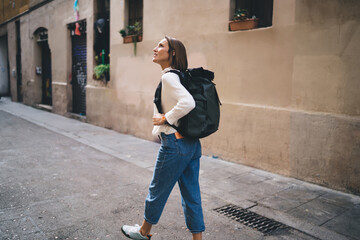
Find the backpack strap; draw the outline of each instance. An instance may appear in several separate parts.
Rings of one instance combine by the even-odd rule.
[[[154,97],[154,101],[153,101],[155,104],[159,113],[163,113],[163,111],[161,103],[161,96],[162,84],[161,79],[156,89]]]
[[[171,72],[177,74],[180,80],[180,83],[184,86],[187,91],[188,89],[188,85],[187,80],[188,78],[186,77],[187,71],[188,70],[184,71],[182,71],[175,69],[173,69],[168,72]]]

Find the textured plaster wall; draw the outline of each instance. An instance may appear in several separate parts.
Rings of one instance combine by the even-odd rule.
[[[360,24],[360,2],[355,0],[341,1],[336,0],[324,1],[317,1],[305,0],[296,2],[296,29],[295,33],[296,39],[295,47],[296,53],[294,59],[294,74],[292,92],[292,97],[293,105],[297,108],[314,111],[337,113],[355,116],[360,116],[360,93],[359,95],[360,83],[359,79],[360,71],[359,65],[360,49]]]
[[[317,183],[334,188],[343,189],[359,194],[360,192],[360,122],[358,117],[352,117],[341,115],[337,115],[297,112],[292,112],[290,118],[290,139],[289,143],[290,169],[290,175],[308,181]]]
[[[292,90],[292,107],[308,111],[304,112],[292,111],[289,131],[290,141],[289,153],[291,166],[290,175],[299,178],[329,186],[334,188],[345,189],[359,193],[360,189],[360,85],[359,77],[360,73],[359,67],[360,51],[359,43],[360,39],[359,17],[360,1],[307,1],[296,1],[296,19],[294,68]]]

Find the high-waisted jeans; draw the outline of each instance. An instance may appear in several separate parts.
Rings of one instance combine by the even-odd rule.
[[[201,151],[200,140],[177,139],[173,133],[168,135],[161,133],[161,145],[155,166],[153,177],[149,188],[149,192],[145,202],[145,210],[144,217],[147,222],[151,224],[156,224],[159,220],[167,200],[176,182],[178,182],[182,199],[182,205],[185,217],[186,224],[189,230],[193,233],[203,232],[205,228],[201,203],[201,198],[199,182],[199,174]]]

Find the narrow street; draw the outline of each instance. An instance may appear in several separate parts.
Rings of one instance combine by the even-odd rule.
[[[152,170],[159,144],[154,143],[29,107],[2,98],[0,107],[0,239],[126,239],[119,230],[122,224],[140,224],[143,218],[143,208],[148,186],[152,176]],[[360,197],[330,190],[293,179],[283,177],[237,164],[203,156],[200,175],[204,213],[207,228],[203,239],[225,240],[258,239],[357,239]],[[191,239],[191,234],[186,230],[179,191],[176,185],[171,195],[158,225],[153,228],[153,239]],[[228,204],[234,204],[289,226],[269,234],[264,234],[223,215],[213,210]],[[304,206],[314,212],[301,211]]]

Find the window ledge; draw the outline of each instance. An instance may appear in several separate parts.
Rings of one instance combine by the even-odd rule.
[[[248,30],[257,28],[259,20],[260,19],[256,18],[254,19],[250,19],[231,21],[229,23],[229,30],[231,31]]]
[[[136,40],[138,40],[135,42],[141,42],[142,40],[142,35],[137,35],[139,36],[133,35],[130,35],[123,37],[123,43],[125,44],[129,43],[133,43],[135,39]]]
[[[233,34],[237,33],[242,32],[247,32],[251,31],[249,32],[256,31],[262,31],[266,30],[271,29],[274,27],[272,26],[269,26],[265,27],[260,27],[248,29],[236,30],[230,30],[230,27],[228,31],[230,33],[235,33]]]

